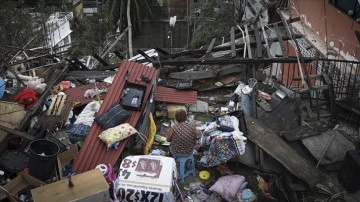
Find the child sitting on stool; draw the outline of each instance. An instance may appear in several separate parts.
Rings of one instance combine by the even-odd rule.
[[[184,109],[180,109],[175,112],[175,118],[177,122],[177,123],[169,128],[167,135],[167,141],[171,143],[169,149],[171,153],[174,158],[180,157],[184,157],[192,155],[196,142],[197,132],[194,124],[191,124],[186,122],[187,116],[186,112]]]

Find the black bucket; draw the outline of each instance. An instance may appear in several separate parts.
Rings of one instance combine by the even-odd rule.
[[[54,168],[54,166],[56,162],[56,155],[59,153],[60,149],[58,145],[57,144],[50,140],[44,139],[39,139],[31,142],[30,145],[29,171],[30,174],[35,177],[39,179],[44,181],[48,179],[51,175]]]
[[[10,172],[15,173],[17,173],[28,167],[29,157],[29,156],[26,152],[19,150],[7,150],[2,156],[0,162],[4,169],[5,169]]]

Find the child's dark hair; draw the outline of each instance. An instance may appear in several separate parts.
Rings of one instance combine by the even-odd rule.
[[[175,112],[175,117],[177,122],[185,122],[187,117],[186,111],[184,109],[180,109]]]

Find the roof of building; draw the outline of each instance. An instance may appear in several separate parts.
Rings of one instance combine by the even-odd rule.
[[[152,67],[147,66],[127,60],[123,60],[113,81],[111,86],[108,91],[100,108],[98,114],[105,112],[113,103],[120,102],[120,98],[127,79],[127,81],[146,85],[146,89],[143,101],[144,103],[148,100],[153,84],[154,79],[156,79],[156,69]],[[75,160],[73,168],[75,172],[80,173],[93,169],[99,164],[109,164],[114,165],[120,156],[128,140],[128,139],[121,141],[118,150],[110,149],[108,151],[106,145],[97,137],[103,130],[95,121],[91,127],[89,132],[77,157]],[[141,115],[141,111],[130,110],[131,112],[131,116],[126,122],[135,127]],[[143,82],[139,83],[138,80],[141,76],[144,76],[151,79],[151,82],[147,83]]]
[[[73,88],[64,89],[65,94],[73,101],[74,101],[76,106],[80,106],[85,105],[90,102],[97,98],[98,97],[91,98],[85,97],[84,94],[88,89],[95,89],[95,84],[85,84],[87,85],[83,85]],[[99,82],[101,83],[97,83],[96,86],[99,89],[105,89],[110,87],[110,84],[109,84],[105,82]],[[102,93],[98,96],[101,98],[104,98],[104,95],[107,93]]]
[[[158,102],[163,102],[181,104],[196,104],[197,102],[197,91],[189,90],[179,90],[171,88],[161,86],[157,86],[155,95],[154,100]]]

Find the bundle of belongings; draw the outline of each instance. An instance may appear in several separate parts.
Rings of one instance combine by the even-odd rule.
[[[69,135],[69,140],[73,143],[75,143],[79,141],[83,141],[88,133],[90,129],[90,128],[94,121],[94,117],[95,113],[99,111],[100,105],[101,105],[99,101],[95,101],[88,103],[83,110],[77,117],[75,121],[76,122],[70,123],[72,122],[68,122],[65,126]]]
[[[105,130],[100,133],[98,137],[106,144],[108,150],[112,148],[117,150],[120,142],[120,141],[125,139],[139,132],[136,129],[128,123],[124,123],[129,117],[130,119],[131,114],[128,110],[124,109],[120,104],[116,103],[103,113],[95,117],[94,121]]]
[[[202,130],[201,128],[204,128],[202,134],[199,145],[205,150],[201,159],[200,162],[204,167],[212,167],[226,162],[232,158],[237,157],[245,153],[245,146],[247,138],[243,136],[243,132],[239,128],[239,119],[235,116],[226,115],[218,117],[214,122],[211,122],[202,127],[196,130]]]

